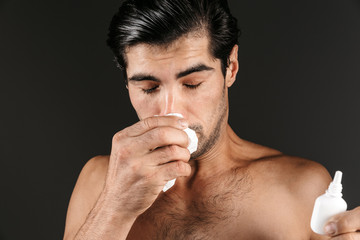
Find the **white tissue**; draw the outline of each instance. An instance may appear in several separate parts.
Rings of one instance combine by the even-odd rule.
[[[190,154],[191,154],[197,150],[198,143],[198,139],[196,134],[195,131],[189,128],[187,128],[183,130],[187,133],[189,141],[189,144],[187,148],[190,152]],[[173,180],[168,181],[164,187],[163,190],[163,192],[165,192],[172,187],[175,183],[176,179],[171,179]],[[177,116],[183,118],[183,116],[179,113],[169,113],[171,114],[167,114],[167,116]]]
[[[173,180],[168,181],[163,188],[163,192],[165,192],[173,186],[174,186],[176,179],[171,179]]]
[[[196,134],[195,131],[189,128],[187,128],[183,130],[187,133],[189,141],[189,144],[187,148],[190,152],[190,154],[191,154],[197,150],[198,143],[198,139]]]

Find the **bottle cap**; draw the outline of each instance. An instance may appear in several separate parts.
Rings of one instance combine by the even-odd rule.
[[[333,182],[336,184],[341,184],[342,176],[342,172],[340,171],[336,171]]]
[[[343,175],[341,171],[336,171],[333,181],[330,184],[327,191],[325,192],[329,195],[335,197],[342,197],[342,185],[341,183],[342,179],[342,175]]]

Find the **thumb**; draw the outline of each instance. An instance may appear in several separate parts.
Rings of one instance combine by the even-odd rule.
[[[338,214],[329,219],[324,228],[326,234],[332,236],[340,235],[341,234],[355,232],[360,229],[360,207],[355,208],[355,209]]]

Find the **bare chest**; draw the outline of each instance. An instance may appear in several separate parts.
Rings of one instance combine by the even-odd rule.
[[[308,240],[306,231],[307,225],[300,224],[294,215],[295,211],[290,198],[281,197],[281,201],[275,197],[280,194],[275,194],[272,190],[266,191],[259,191],[257,187],[257,183],[249,177],[243,178],[228,178],[222,181],[213,181],[214,186],[206,186],[213,188],[212,194],[207,194],[203,195],[199,192],[200,197],[189,200],[177,195],[165,194],[159,197],[149,209],[144,214],[140,215],[134,224],[128,236],[128,240],[139,239],[145,240],[148,239],[166,240],[164,239],[189,239],[193,240],[200,239],[204,240],[217,239],[242,239],[246,240],[250,239],[254,240],[258,239],[265,240]]]
[[[234,204],[230,207],[204,210],[199,208],[208,203],[195,203],[187,212],[177,206],[171,206],[160,209],[151,209],[137,219],[127,239],[131,240],[135,239],[148,240],[176,240],[181,239],[188,240],[227,240],[231,239],[248,240],[309,240],[308,235],[303,229],[299,228],[297,223],[292,221],[294,220],[289,213],[283,217],[279,222],[278,216],[274,218],[267,212],[262,216],[261,212],[256,213],[255,209],[251,207],[251,203],[248,204],[249,209],[239,208]]]
[[[133,227],[136,233],[134,236],[140,236],[138,231],[136,229],[146,230],[147,233],[136,239],[222,239],[217,236],[226,229],[238,216],[240,214],[234,203],[225,206],[219,202],[223,199],[217,198],[202,201],[192,202],[184,208],[181,203],[176,204],[172,203],[166,203],[169,205],[162,207],[152,208],[140,217]],[[228,199],[227,202],[231,202]]]
[[[158,198],[152,206],[143,214],[136,221],[127,239],[224,239],[234,239],[238,231],[235,226],[239,219],[244,215],[245,211],[242,203],[250,201],[251,189],[251,179],[244,177],[238,178],[235,174],[233,178],[219,179],[221,181],[212,181],[212,184],[203,187],[209,189],[208,194],[204,194],[204,191],[195,192],[194,198],[186,199],[181,196],[164,194]]]

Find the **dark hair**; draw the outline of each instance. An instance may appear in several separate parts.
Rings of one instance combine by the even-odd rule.
[[[229,56],[234,45],[238,43],[238,37],[240,32],[237,26],[237,20],[231,15],[227,0],[125,0],[113,18],[110,24],[107,43],[115,55],[115,59],[119,67],[124,70],[125,78],[127,82],[126,69],[127,65],[125,52],[126,48],[141,43],[160,45],[166,45],[189,33],[200,31],[204,31],[209,38],[209,50],[213,57],[221,60],[222,71],[225,77],[226,69],[229,63]]]

